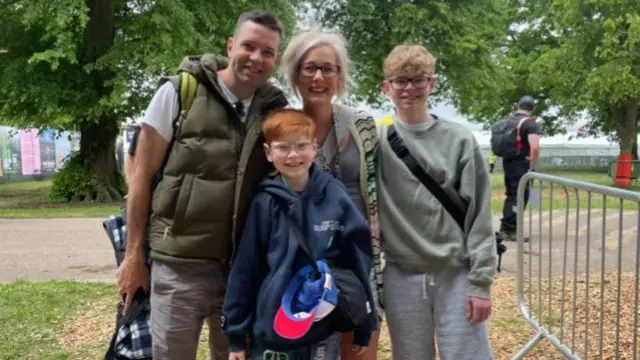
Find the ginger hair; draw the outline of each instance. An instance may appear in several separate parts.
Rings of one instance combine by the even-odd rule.
[[[316,125],[313,119],[301,110],[293,109],[279,109],[270,113],[265,120],[263,124],[263,130],[265,138],[265,142],[269,144],[289,135],[297,134],[311,138],[315,138],[316,134]]]

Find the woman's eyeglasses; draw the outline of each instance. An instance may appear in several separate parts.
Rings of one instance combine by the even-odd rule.
[[[332,77],[337,75],[340,67],[336,65],[331,65],[327,64],[327,65],[318,66],[314,64],[306,64],[300,67],[300,71],[304,76],[311,77],[315,76],[319,69],[324,77]]]

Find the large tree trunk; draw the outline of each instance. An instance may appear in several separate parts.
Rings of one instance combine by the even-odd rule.
[[[116,166],[115,151],[115,140],[119,129],[117,116],[105,112],[99,119],[87,119],[81,130],[80,154],[85,169],[95,176],[97,181],[96,188],[88,194],[87,200],[105,201],[120,200],[124,194],[124,181]],[[111,0],[87,0],[89,20],[84,32],[82,52],[81,57],[83,64],[92,64],[108,53],[114,43],[115,35],[115,12]],[[92,69],[93,89],[100,98],[109,97],[113,90],[112,86],[108,85],[115,75],[109,68]]]
[[[117,116],[106,113],[99,119],[89,119],[81,129],[81,139],[80,154],[85,169],[95,176],[97,181],[96,188],[88,194],[87,200],[106,201],[118,200],[122,198],[124,191],[122,175],[118,171],[115,158],[115,140],[119,129]],[[84,33],[81,59],[84,64],[92,64],[108,53],[114,43],[115,35],[115,12],[111,0],[87,0],[90,18]],[[94,90],[101,98],[110,96],[113,89],[108,83],[114,78],[114,74],[109,68],[93,69],[91,75],[93,79]]]
[[[616,108],[616,113],[614,119],[619,120],[617,134],[620,141],[620,155],[632,155],[634,144],[637,140],[637,129],[638,107],[638,100],[632,100]]]
[[[97,124],[91,124],[83,128],[81,132],[80,149],[80,155],[84,166],[97,180],[96,188],[88,194],[86,196],[85,200],[90,201],[109,202],[107,201],[121,200],[124,194],[124,180],[116,165],[115,152],[115,141],[118,131],[117,121],[111,119],[105,119]]]

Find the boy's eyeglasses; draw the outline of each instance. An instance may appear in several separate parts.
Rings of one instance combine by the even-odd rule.
[[[388,80],[392,88],[398,90],[405,89],[410,82],[414,88],[423,89],[427,87],[432,77],[428,76],[420,76],[422,77],[409,78],[411,79],[403,78],[396,78]]]
[[[329,78],[327,77],[332,77],[336,76],[340,68],[339,66],[335,65],[328,65],[318,66],[314,64],[306,64],[301,67],[300,70],[303,75],[309,77],[314,77],[318,70],[320,70],[323,76]]]
[[[270,146],[271,150],[273,151],[275,155],[284,156],[288,155],[294,149],[298,154],[310,152],[313,148],[313,142],[309,141],[300,141],[295,143],[273,142]]]

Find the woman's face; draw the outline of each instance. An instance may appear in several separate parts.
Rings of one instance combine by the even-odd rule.
[[[319,105],[331,103],[333,96],[337,94],[342,85],[342,80],[340,74],[340,69],[335,51],[331,46],[326,45],[322,45],[307,52],[300,62],[297,74],[297,82],[300,94],[305,105]]]

